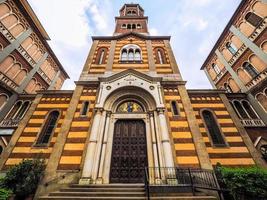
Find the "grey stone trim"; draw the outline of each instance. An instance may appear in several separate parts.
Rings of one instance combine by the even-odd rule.
[[[230,115],[235,125],[238,130],[241,137],[249,151],[255,163],[261,167],[267,167],[267,165],[265,161],[263,160],[261,155],[254,146],[246,130],[241,123],[240,119],[239,118],[231,105],[225,94],[219,94],[220,97]]]
[[[0,0],[0,4],[6,2],[8,0]]]
[[[204,68],[204,71],[207,77],[213,88],[213,89],[217,89],[215,84],[214,83],[214,82],[211,77],[206,68]]]
[[[262,2],[267,4],[267,0],[261,0]]]
[[[240,88],[242,92],[247,92],[248,90],[244,84],[238,76],[236,72],[233,70],[231,66],[224,57],[221,52],[217,49],[215,52],[215,53],[218,57],[221,63],[224,65],[226,69],[230,74]]]
[[[243,34],[242,32],[232,25],[230,28],[230,31],[235,35],[252,51],[263,61],[267,64],[267,54],[259,47]]]
[[[156,71],[155,62],[153,54],[153,52],[151,40],[146,40],[146,45],[148,56],[149,71]]]
[[[267,114],[259,104],[259,103],[251,93],[250,92],[247,96],[247,98],[253,107],[256,111],[259,116],[265,124],[266,126],[267,124]]]
[[[39,69],[40,67],[46,59],[48,55],[48,53],[46,52],[34,67],[29,73],[23,81],[16,91],[18,93],[22,93],[34,75]]]
[[[60,69],[56,74],[52,81],[52,82],[49,87],[48,90],[53,90],[56,82],[58,79],[61,72]]]
[[[92,64],[94,54],[98,45],[98,42],[100,41],[96,40],[95,40],[92,45],[90,50],[86,61],[81,74],[80,79],[83,75],[83,73],[85,74],[89,74],[88,73],[90,66],[91,62]]]
[[[112,71],[112,67],[114,59],[115,52],[116,42],[117,42],[116,40],[112,40],[111,43],[109,53],[106,67],[106,71]]]
[[[0,54],[0,62],[1,62],[12,52],[17,48],[18,48],[23,41],[28,37],[29,37],[32,32],[32,30],[31,29],[27,29],[26,31],[21,34],[18,38],[6,47],[3,50]]]
[[[173,72],[179,74],[181,77],[181,74],[178,67],[175,57],[170,44],[169,40],[164,40],[164,44],[168,54],[170,61],[170,62]]]
[[[8,100],[4,107],[0,110],[0,121],[2,121],[10,110],[16,101],[18,97],[18,95],[14,93],[14,94],[11,95]]]

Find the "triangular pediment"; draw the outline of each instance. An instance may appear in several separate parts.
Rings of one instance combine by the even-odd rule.
[[[122,78],[124,78],[130,75],[133,76],[134,76],[147,81],[150,82],[155,82],[160,81],[163,79],[160,77],[153,77],[138,71],[133,69],[129,69],[122,71],[112,75],[108,77],[99,77],[99,81],[102,82],[112,82]]]

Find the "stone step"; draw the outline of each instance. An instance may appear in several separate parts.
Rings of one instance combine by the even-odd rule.
[[[83,185],[77,184],[74,184],[70,185],[70,188],[144,188],[144,184],[101,184],[97,185],[99,184]]]
[[[145,189],[143,188],[63,188],[59,190],[61,191],[59,192],[115,192],[113,191],[122,192],[145,192]]]
[[[48,195],[50,196],[66,196],[83,197],[89,197],[87,196],[94,197],[127,197],[131,196],[136,197],[144,197],[145,193],[143,192],[53,192]]]

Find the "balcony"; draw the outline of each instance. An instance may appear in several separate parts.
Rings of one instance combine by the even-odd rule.
[[[17,90],[18,86],[16,83],[4,74],[1,72],[0,73],[0,83],[4,83],[3,84],[8,86],[14,90]]]
[[[216,85],[218,82],[223,76],[226,72],[227,71],[225,67],[220,71],[219,75],[218,73],[217,75],[214,80],[213,80]]]
[[[228,62],[230,65],[233,65],[236,61],[243,53],[247,48],[244,43],[243,45],[242,43],[242,45],[238,50],[232,57]]]
[[[33,67],[37,64],[36,63],[34,60],[22,46],[20,45],[17,49],[22,56],[27,60],[32,67]]]
[[[50,78],[48,78],[48,77],[39,67],[38,71],[37,71],[40,76],[50,85],[51,83],[52,82]]]
[[[259,74],[259,75],[254,78],[249,82],[246,84],[246,86],[248,89],[248,90],[259,84],[261,82],[267,78],[267,69],[264,70],[264,71]]]
[[[266,126],[262,120],[260,119],[242,119],[241,122],[244,127],[262,127]]]
[[[263,21],[256,27],[254,31],[249,37],[250,40],[254,41],[263,30],[265,30],[267,23],[266,24],[267,18],[263,19],[265,20],[261,20]]]
[[[18,125],[21,119],[5,119],[1,121],[0,126],[2,128],[11,128],[18,127]]]
[[[1,21],[0,24],[0,31],[11,44],[15,39],[15,38],[2,23]]]

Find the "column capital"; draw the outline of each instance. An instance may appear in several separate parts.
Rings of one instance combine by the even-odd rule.
[[[104,110],[103,108],[94,108],[94,112],[97,114],[101,114]]]
[[[148,113],[149,117],[153,117],[154,115],[154,111],[148,111]]]
[[[165,108],[157,108],[158,115],[159,114],[164,114],[165,110]]]
[[[112,113],[112,111],[106,111],[107,118],[108,117],[110,117]]]

